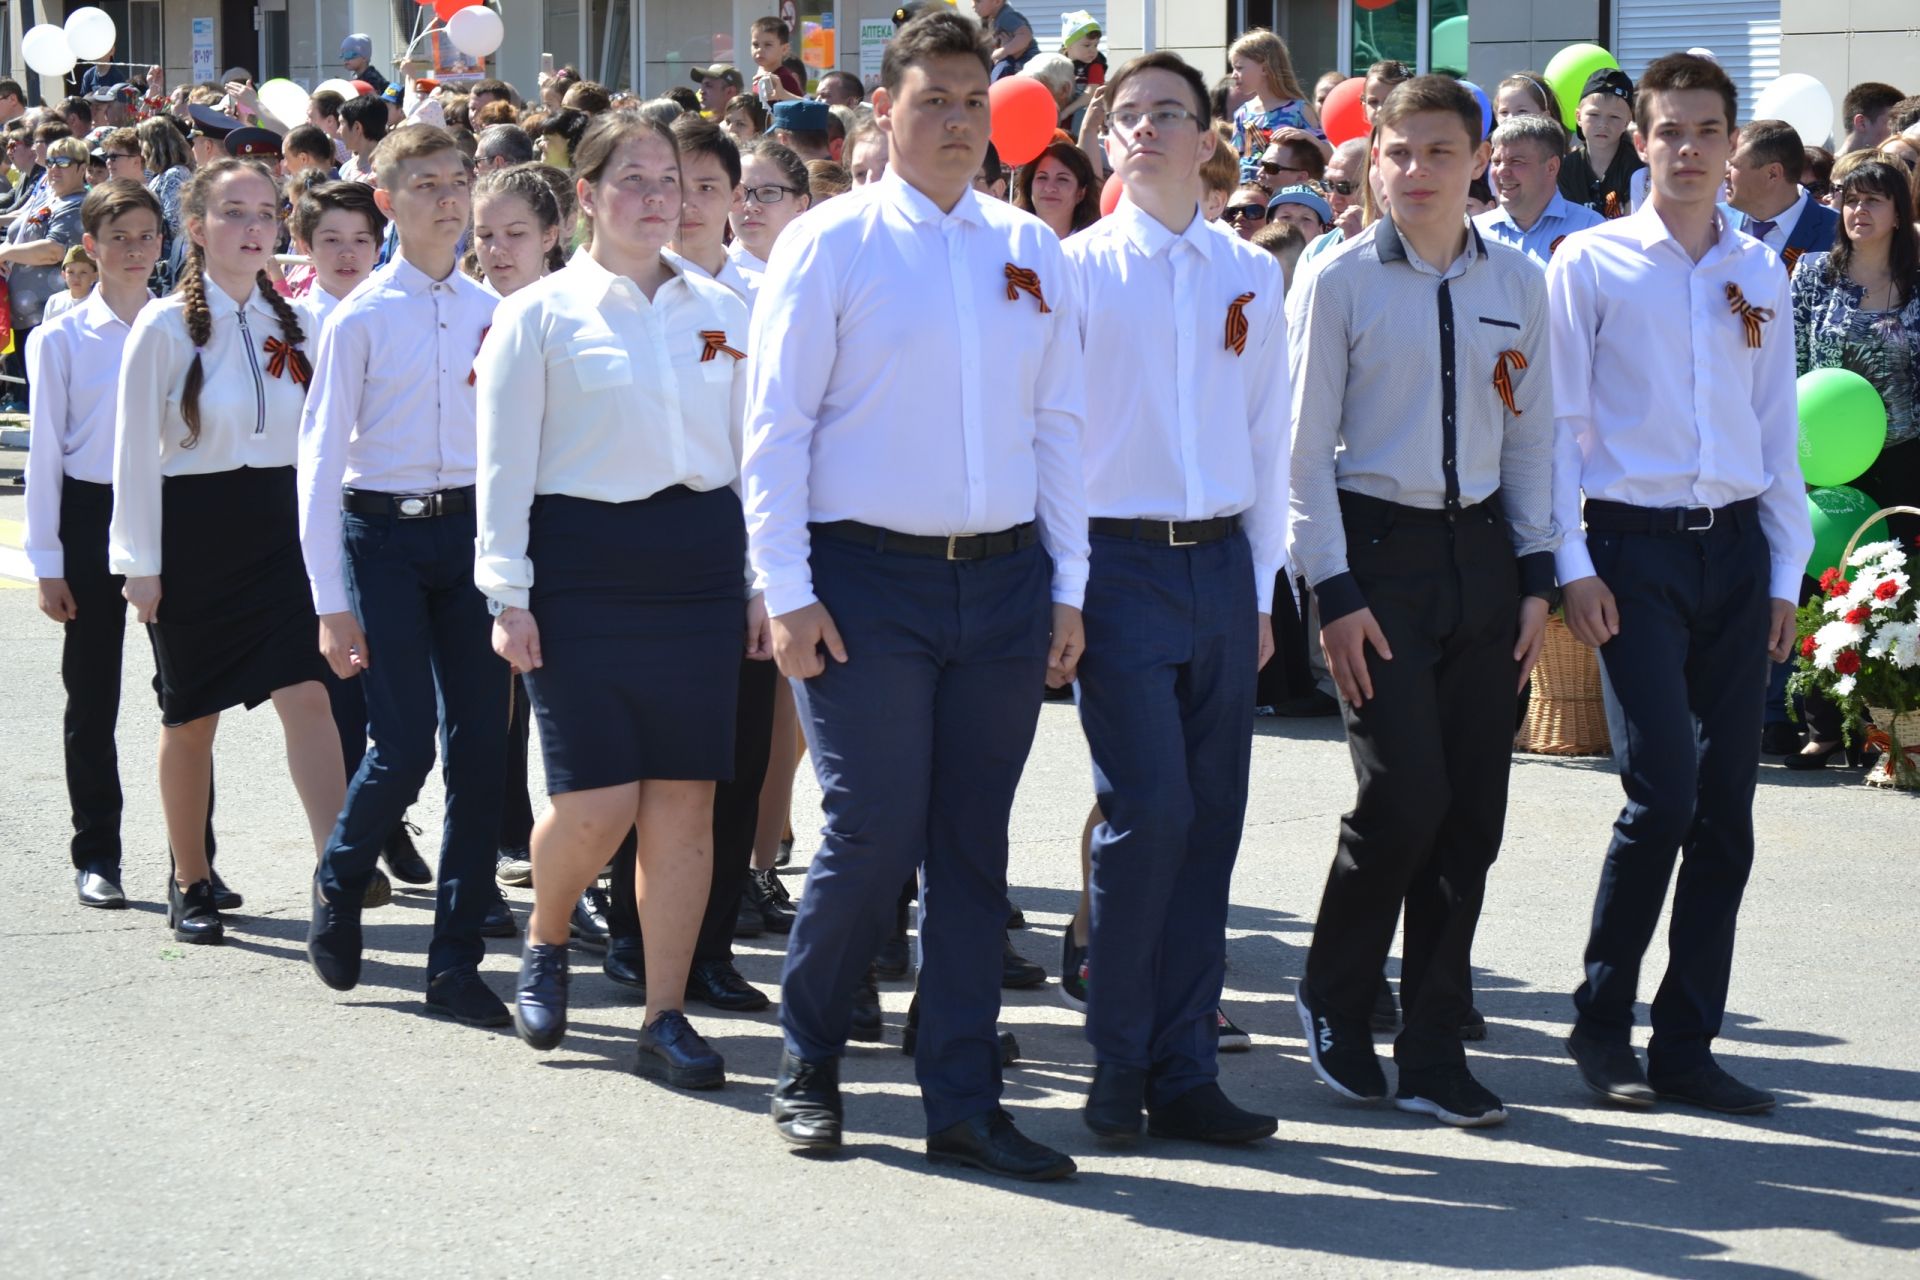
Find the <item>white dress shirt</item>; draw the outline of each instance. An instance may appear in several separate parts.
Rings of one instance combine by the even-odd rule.
[[[306,292],[290,300],[296,311],[300,312],[310,348],[317,350],[320,335],[326,321],[345,299],[329,293],[316,278]]]
[[[747,381],[743,360],[719,351],[704,361],[710,331],[727,347],[744,354],[748,322],[745,303],[708,277],[679,270],[648,299],[629,278],[611,273],[585,251],[563,268],[502,301],[477,364],[479,401],[479,522],[476,582],[489,597],[506,605],[526,608],[536,566],[527,557],[530,506],[538,494],[564,494],[607,503],[638,501],[678,484],[702,493],[736,483]]]
[[[1595,574],[1580,520],[1581,496],[1648,507],[1720,506],[1756,496],[1771,555],[1771,596],[1796,600],[1812,541],[1798,456],[1794,342],[1788,277],[1776,255],[1719,218],[1717,241],[1697,264],[1673,238],[1652,203],[1637,213],[1583,233],[1564,245],[1548,269],[1556,438],[1554,474],[1555,514],[1565,534],[1556,562],[1562,584]],[[1726,293],[1729,283],[1739,286],[1748,305],[1773,312],[1761,328],[1762,346],[1753,349]]]
[[[745,247],[744,243],[737,238],[727,245],[727,254],[738,269],[753,286],[757,286],[769,267],[767,261],[758,257]]]
[[[1277,575],[1285,568],[1290,402],[1283,276],[1278,260],[1234,236],[1217,234],[1199,213],[1177,234],[1123,196],[1114,214],[1066,240],[1063,249],[1076,274],[1080,330],[1088,378],[1082,446],[1089,516],[1183,522],[1240,514],[1250,542],[1259,612],[1270,613]],[[1238,354],[1228,340],[1228,318],[1234,302],[1246,294],[1244,348]]]
[[[66,477],[97,484],[112,484],[117,382],[130,326],[119,319],[97,286],[89,297],[56,320],[38,325],[28,337],[26,359],[32,388],[27,485],[26,554],[37,578],[65,577],[64,552],[60,537],[62,485]]]
[[[317,614],[348,610],[341,523],[341,487],[400,494],[425,493],[474,485],[477,470],[475,361],[500,297],[456,268],[445,280],[435,281],[402,256],[381,267],[334,308],[320,331],[312,385],[301,426],[299,456],[300,536]]]
[[[115,502],[108,543],[111,572],[133,577],[161,574],[161,498],[163,477],[294,466],[305,393],[287,366],[278,378],[269,372],[271,357],[265,344],[282,341],[280,321],[257,289],[249,292],[244,308],[220,289],[210,276],[204,279],[205,296],[213,320],[210,341],[201,354],[203,377],[198,404],[201,429],[197,442],[189,448],[187,427],[180,413],[181,392],[196,351],[185,325],[183,296],[177,293],[148,305],[130,327],[118,388],[114,465]]]
[[[1077,608],[1084,598],[1088,551],[1080,440],[1085,409],[1074,281],[1058,239],[1038,218],[967,190],[948,214],[891,171],[879,180],[831,200],[784,230],[755,302],[744,487],[752,562],[772,614],[786,614],[814,602],[808,522],[857,521],[904,534],[944,536],[995,532],[1037,519],[1054,567],[1052,598]],[[1025,290],[1008,291],[1007,267],[1034,271],[1049,310]]]
[[[670,249],[663,252],[682,272],[714,280],[730,289],[747,305],[750,317],[760,281],[759,274],[749,276],[729,247],[723,257],[721,268],[717,274],[710,272],[692,260]]]

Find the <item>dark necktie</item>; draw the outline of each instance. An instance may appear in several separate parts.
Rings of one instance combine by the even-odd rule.
[[[1769,220],[1749,219],[1748,234],[1755,238],[1763,241],[1778,225],[1777,220]]]

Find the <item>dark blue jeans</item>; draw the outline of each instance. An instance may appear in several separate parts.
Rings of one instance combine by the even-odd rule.
[[[1652,1003],[1648,1069],[1655,1075],[1682,1072],[1707,1061],[1725,1012],[1737,914],[1754,855],[1752,811],[1768,664],[1765,644],[1770,616],[1768,545],[1755,517],[1724,520],[1708,533],[1677,535],[1594,533],[1588,538],[1595,568],[1618,602],[1620,633],[1599,649],[1613,749],[1626,797],[1602,870],[1585,961],[1586,980],[1574,996],[1580,1035],[1619,1042],[1629,1039],[1641,961],[1659,921],[1677,855],[1681,861],[1670,928],[1668,968]]]
[[[492,652],[490,615],[473,579],[474,514],[470,513],[411,520],[346,513],[343,526],[349,598],[368,640],[370,665],[357,677],[365,696],[369,746],[348,787],[345,807],[321,861],[320,879],[329,896],[362,894],[384,845],[433,767],[437,732],[446,796],[434,933],[428,956],[428,976],[478,964],[485,952],[479,928],[490,900],[503,787],[510,694],[510,667]]]
[[[793,686],[822,792],[826,822],[822,847],[812,861],[787,950],[780,1017],[788,1049],[802,1059],[818,1062],[841,1055],[847,1038],[853,993],[892,922],[902,882],[924,863],[921,994],[916,1067],[930,1134],[998,1107],[1002,1087],[998,1037],[1010,809],[1038,721],[1051,623],[1051,560],[1039,545],[981,562],[955,562],[882,552],[816,535],[810,556],[815,588],[843,637],[850,660]]]
[[[1150,1104],[1161,1105],[1217,1078],[1217,1009],[1223,979],[1230,884],[1246,808],[1257,655],[1256,595],[1248,540],[1238,532],[1221,541],[1194,547],[1172,547],[1095,534],[1085,612],[1089,648],[1079,670],[1079,707],[1094,767],[1095,790],[1104,820],[1093,833],[1089,1000],[1086,1032],[1098,1062],[1150,1071]]]

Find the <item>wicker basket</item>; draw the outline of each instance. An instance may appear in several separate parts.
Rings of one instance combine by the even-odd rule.
[[[1611,740],[1605,713],[1599,664],[1596,652],[1575,638],[1563,618],[1555,613],[1548,618],[1542,654],[1532,674],[1532,690],[1526,718],[1517,742],[1518,749],[1529,753],[1570,756],[1603,756],[1611,753]]]
[[[1874,732],[1868,743],[1882,751],[1881,761],[1868,771],[1865,781],[1869,785],[1920,791],[1920,758],[1909,754],[1908,748],[1920,749],[1920,711],[1897,715],[1891,708],[1870,707],[1869,712],[1874,722]],[[1850,539],[1840,557],[1840,566],[1843,571],[1861,538],[1869,528],[1886,516],[1896,514],[1920,516],[1920,508],[1909,506],[1892,506],[1876,511],[1864,520]]]

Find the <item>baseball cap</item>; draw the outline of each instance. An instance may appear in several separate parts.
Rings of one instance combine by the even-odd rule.
[[[339,57],[342,62],[354,58],[372,58],[372,42],[369,35],[358,33],[347,36],[341,43]]]
[[[744,83],[742,73],[730,64],[717,62],[707,66],[692,68],[690,75],[692,82],[699,84],[708,79],[725,79],[737,89],[742,88]]]
[[[1587,80],[1581,91],[1581,99],[1598,94],[1612,96],[1631,104],[1634,96],[1634,87],[1630,78],[1621,70],[1613,68],[1596,71]]]
[[[1313,210],[1323,224],[1332,224],[1333,216],[1329,203],[1322,195],[1311,187],[1303,184],[1297,184],[1282,189],[1269,200],[1267,207],[1270,212],[1281,204],[1298,204]]]

